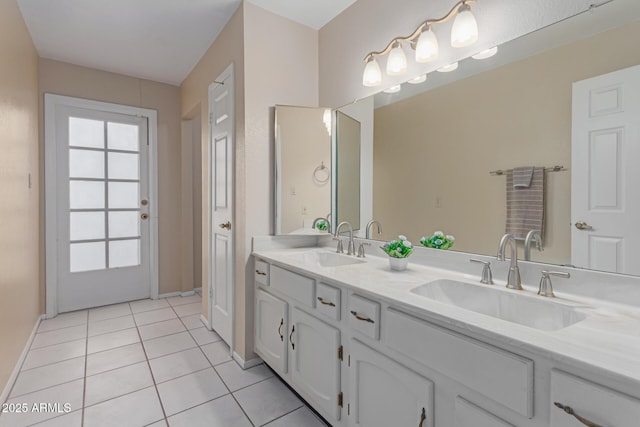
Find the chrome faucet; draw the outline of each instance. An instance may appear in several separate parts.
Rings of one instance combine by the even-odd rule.
[[[312,224],[312,229],[316,230],[316,226],[319,221],[326,221],[327,225],[327,232],[330,233],[331,227],[331,225],[328,219],[323,217],[319,217],[315,219]]]
[[[372,225],[377,224],[377,233],[380,234],[382,233],[382,228],[380,222],[376,220],[373,219],[367,223],[366,228],[366,239],[370,239]]]
[[[343,225],[347,225],[349,230],[349,238],[347,255],[355,255],[355,243],[353,239],[353,229],[351,225],[348,221],[342,221],[337,227],[334,236],[334,240],[338,241],[336,253],[344,253],[342,241],[339,236],[340,230]]]
[[[517,264],[517,246],[515,238],[510,234],[505,234],[502,238],[500,242],[497,256],[497,260],[501,261],[505,261],[506,244],[510,243],[511,247],[511,262],[508,274],[506,287],[510,289],[523,290],[521,283],[521,279],[518,265]]]
[[[543,251],[543,240],[541,234],[539,230],[530,230],[527,235],[525,239],[524,246],[524,261],[531,261],[531,244],[533,240],[536,245],[536,249],[539,251]]]

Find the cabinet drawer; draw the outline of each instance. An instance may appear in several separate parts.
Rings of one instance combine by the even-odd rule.
[[[284,269],[277,266],[271,266],[269,283],[271,288],[277,290],[301,303],[314,308],[314,290],[315,280],[290,271]]]
[[[563,410],[555,406],[555,402],[570,407],[578,415],[595,424],[608,427],[638,427],[640,418],[640,400],[602,386],[554,369],[551,373],[551,388],[550,415],[551,427],[581,427],[585,425]]]
[[[322,283],[318,283],[316,289],[316,307],[317,311],[335,320],[340,320],[340,295],[340,289]]]
[[[385,318],[385,344],[418,362],[447,376],[501,404],[519,414],[529,418],[533,417],[533,361],[517,355],[471,339],[428,323],[422,320],[390,308]]]
[[[458,396],[455,398],[455,404],[454,425],[457,427],[514,427],[514,426],[498,418],[492,414]]]
[[[348,310],[349,314],[349,324],[351,328],[373,339],[379,339],[380,323],[380,304],[362,297],[355,295],[351,295],[349,298]]]
[[[268,286],[269,284],[269,264],[263,261],[256,259],[255,262],[255,282],[263,285]]]

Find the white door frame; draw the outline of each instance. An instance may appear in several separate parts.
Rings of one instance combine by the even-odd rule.
[[[157,299],[159,290],[158,253],[158,228],[157,141],[157,112],[154,110],[45,93],[44,102],[45,140],[44,144],[45,154],[45,260],[46,318],[55,317],[58,313],[57,228],[57,200],[56,196],[57,166],[56,122],[55,117],[56,107],[65,106],[123,114],[147,118],[148,122],[149,154],[149,197],[152,202],[149,207],[150,213],[150,253],[150,294],[152,299]]]
[[[207,260],[208,276],[208,304],[207,323],[208,329],[213,329],[213,305],[214,267],[214,243],[212,230],[216,225],[213,221],[213,205],[214,201],[213,192],[213,166],[211,161],[212,155],[211,151],[213,136],[212,112],[211,110],[213,89],[222,83],[231,85],[231,105],[230,110],[231,116],[231,137],[233,149],[231,150],[229,163],[232,179],[232,186],[235,186],[235,114],[234,67],[232,62],[214,81],[208,88],[208,130],[207,151],[202,153],[208,160],[207,174],[208,190],[207,216],[208,226],[207,240],[208,254]],[[235,227],[237,222],[235,212],[235,191],[231,191],[230,203],[232,214],[231,220],[233,229],[231,235],[231,268],[229,273],[231,283],[230,296],[231,302],[229,312],[229,316],[231,320],[230,354],[233,356],[235,345],[235,263]]]

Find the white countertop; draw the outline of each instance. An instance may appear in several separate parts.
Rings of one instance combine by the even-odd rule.
[[[304,251],[335,252],[326,247],[319,247],[288,249],[268,249],[263,247],[253,252],[254,256],[284,267],[317,276],[324,281],[341,285],[361,294],[374,296],[400,309],[431,319],[437,323],[478,339],[484,337],[489,341],[513,348],[526,350],[544,357],[607,376],[613,376],[616,380],[636,386],[640,385],[640,309],[562,293],[556,290],[556,298],[547,302],[571,306],[587,315],[586,319],[562,329],[554,331],[545,331],[492,317],[447,304],[409,292],[415,287],[439,279],[449,279],[465,282],[479,286],[492,286],[479,284],[479,275],[470,275],[413,263],[410,258],[408,269],[402,272],[390,271],[388,259],[376,256],[367,255],[364,263],[330,267],[325,267],[303,261],[291,255]],[[536,289],[527,286],[524,291],[515,291],[504,288],[504,281],[496,280],[495,288],[505,292],[516,292],[520,295],[541,300],[545,298],[536,295]]]

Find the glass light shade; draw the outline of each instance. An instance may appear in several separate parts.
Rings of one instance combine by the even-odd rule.
[[[380,85],[382,79],[380,66],[375,58],[371,58],[366,64],[363,74],[363,86],[368,87],[374,87]]]
[[[489,49],[487,49],[476,54],[471,57],[474,59],[478,59],[478,60],[482,59],[486,59],[491,57],[495,55],[498,51],[498,47],[496,46]]]
[[[427,75],[425,74],[418,76],[409,80],[408,79],[408,83],[413,84],[419,84],[425,82],[427,79]]]
[[[435,34],[431,29],[432,28],[428,28],[422,32],[418,39],[416,46],[415,61],[419,63],[423,63],[437,59],[439,54],[439,48],[437,38]]]
[[[401,85],[395,85],[390,87],[387,89],[383,91],[386,93],[396,93],[400,91],[401,89]]]
[[[454,21],[451,34],[451,43],[452,47],[459,48],[468,46],[474,43],[478,40],[478,30],[476,21],[468,6],[463,10],[464,6],[462,6]]]
[[[443,73],[455,71],[458,67],[458,62],[455,62],[453,63],[442,67],[437,70],[439,72],[443,72]]]
[[[403,73],[407,70],[407,59],[404,51],[401,44],[397,43],[395,47],[391,50],[388,56],[386,67],[386,71],[388,75],[392,76],[399,75]]]

